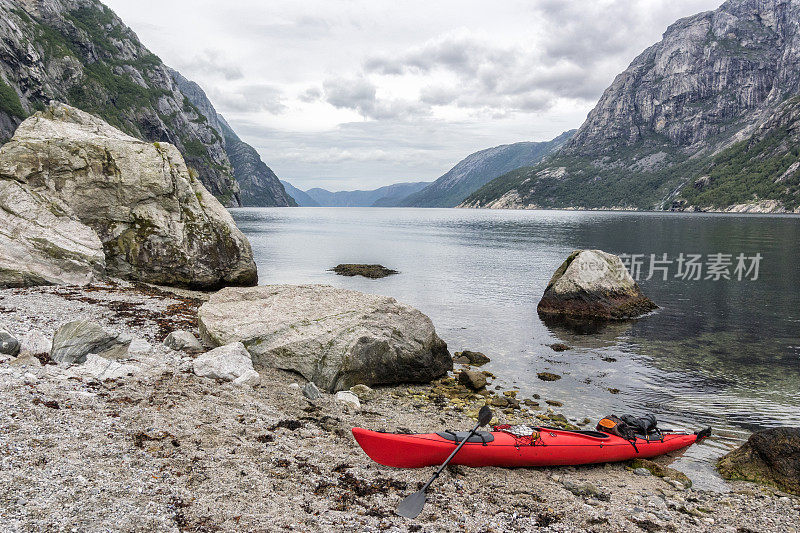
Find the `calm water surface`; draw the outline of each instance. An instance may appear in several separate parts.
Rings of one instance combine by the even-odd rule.
[[[712,424],[717,436],[706,444],[693,447],[675,463],[702,487],[725,489],[711,467],[713,460],[757,428],[800,423],[800,217],[704,214],[348,208],[232,209],[234,219],[253,245],[261,284],[314,282],[392,296],[427,313],[452,352],[469,349],[485,352],[493,360],[486,368],[498,376],[497,383],[521,390],[520,398],[534,393],[564,403],[564,413],[574,418],[597,418],[610,414],[656,412],[662,427],[693,429]],[[616,254],[644,254],[640,286],[662,309],[635,322],[611,325],[597,332],[582,334],[541,322],[535,308],[552,273],[573,249],[598,248]],[[676,278],[677,264],[667,265],[667,281],[659,270],[647,281],[651,253],[674,261],[681,254],[719,254],[748,255],[762,254],[758,279],[731,279],[690,281]],[[379,263],[402,273],[379,280],[339,277],[326,270],[340,263]],[[545,370],[564,376],[557,382],[541,382],[535,375]],[[558,354],[546,345],[562,341],[575,348]]]

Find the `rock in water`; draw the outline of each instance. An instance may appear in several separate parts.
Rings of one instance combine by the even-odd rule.
[[[121,357],[126,353],[131,341],[120,336],[106,331],[99,324],[86,320],[78,320],[62,325],[56,332],[54,336],[50,356],[53,361],[63,363],[80,364],[85,362],[89,353],[112,359]]]
[[[638,285],[630,275],[619,257],[599,250],[576,250],[565,260],[552,277],[537,308],[539,315],[569,318],[611,320],[633,319],[658,307],[643,294]]]
[[[19,284],[41,281],[55,283],[62,282],[59,270],[74,256],[78,263],[69,274],[83,279],[102,269],[102,259],[96,256],[96,242],[87,234],[85,225],[92,229],[102,244],[107,274],[157,284],[198,288],[214,288],[226,285],[254,285],[258,279],[249,243],[236,227],[230,215],[194,176],[175,147],[166,143],[148,143],[126,135],[94,116],[66,105],[55,103],[25,120],[18,128],[13,138],[0,149],[0,183],[28,203],[16,216],[24,221],[30,247],[52,262],[40,272],[18,274]],[[36,249],[36,233],[45,232],[45,241]],[[35,223],[39,214],[49,212],[43,223]],[[7,267],[0,263],[0,280]],[[0,229],[0,245],[5,243]]]
[[[18,340],[7,331],[0,329],[0,354],[7,355],[14,357],[18,355],[20,351],[20,344]]]
[[[258,383],[259,375],[254,369],[251,357],[241,342],[235,342],[211,350],[197,357],[194,361],[193,370],[196,375],[226,381],[232,381],[236,384],[253,385]]]
[[[772,485],[792,494],[800,495],[800,427],[780,427],[763,430],[753,433],[741,447],[722,457],[718,463],[718,470],[724,478],[732,480],[743,480]]]
[[[171,349],[178,351],[184,351],[192,353],[198,353],[203,351],[203,347],[197,339],[191,332],[180,330],[176,330],[167,335],[163,342],[164,345]]]
[[[361,276],[372,279],[379,279],[394,274],[398,274],[398,271],[390,269],[378,264],[340,264],[330,270],[339,275],[351,277],[354,276]]]
[[[454,355],[454,362],[462,364],[469,364],[475,366],[481,366],[491,361],[484,353],[467,350],[460,352],[456,352]]]
[[[371,385],[407,382],[428,382],[443,375],[452,368],[452,361],[445,342],[438,337],[430,319],[419,311],[388,297],[368,294],[321,285],[274,285],[249,288],[226,288],[213,295],[199,310],[200,333],[206,342],[215,346],[241,341],[252,355],[255,363],[297,372],[328,392],[342,391],[360,383]]]

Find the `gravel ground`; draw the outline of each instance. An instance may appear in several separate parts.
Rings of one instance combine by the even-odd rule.
[[[121,283],[82,289],[60,287],[0,290],[0,324],[18,337],[35,328],[50,337],[60,324],[78,318],[92,318],[112,330],[135,337],[126,361],[141,369],[130,377],[100,382],[68,368],[27,357],[0,361],[0,531],[469,531],[663,531],[800,532],[800,500],[766,487],[734,482],[727,493],[680,489],[657,476],[636,474],[625,464],[541,469],[451,468],[433,485],[425,511],[414,521],[394,515],[396,505],[430,476],[434,469],[400,470],[376,465],[362,453],[348,430],[355,425],[372,429],[424,431],[471,427],[473,421],[457,409],[419,400],[431,386],[380,388],[376,399],[363,403],[361,413],[349,413],[328,394],[312,403],[291,383],[304,381],[296,375],[260,367],[261,382],[254,388],[219,383],[190,374],[192,356],[165,348],[160,342],[171,329],[197,329],[194,312],[204,295],[186,292],[174,294],[151,288]]]

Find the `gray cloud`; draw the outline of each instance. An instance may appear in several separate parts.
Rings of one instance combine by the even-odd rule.
[[[281,114],[287,110],[287,106],[283,103],[284,97],[283,91],[279,88],[269,84],[251,84],[224,90],[215,87],[210,92],[211,99],[223,114],[230,111],[239,112],[267,111],[273,114]]]
[[[396,99],[377,99],[377,87],[365,77],[357,77],[353,78],[337,78],[326,80],[323,84],[325,100],[336,108],[351,109],[356,111],[366,118],[378,120],[391,119],[397,119],[426,116],[430,113],[430,107],[421,102]]]
[[[241,79],[244,75],[240,67],[233,63],[218,50],[207,49],[188,60],[183,62],[178,65],[182,72],[189,77],[195,76],[199,74],[206,75],[217,76],[229,81]]]

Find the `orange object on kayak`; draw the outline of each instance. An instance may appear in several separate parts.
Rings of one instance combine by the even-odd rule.
[[[457,453],[450,463],[468,466],[531,467],[536,466],[569,465],[624,461],[635,458],[649,458],[685,448],[709,435],[710,429],[697,433],[664,432],[661,438],[638,438],[634,441],[595,431],[572,431],[541,427],[533,429],[539,432],[537,439],[523,439],[505,431],[479,432]],[[401,434],[377,432],[353,427],[352,432],[357,442],[369,457],[382,465],[403,468],[416,468],[441,464],[465,435],[448,432],[421,434]]]

